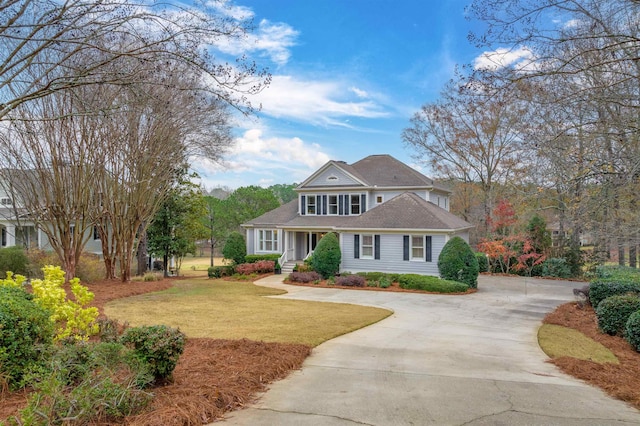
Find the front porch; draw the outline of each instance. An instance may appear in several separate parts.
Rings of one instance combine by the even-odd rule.
[[[283,246],[283,253],[278,262],[282,265],[283,273],[290,273],[297,262],[301,263],[312,254],[320,240],[330,230],[322,231],[308,231],[288,230],[284,229],[282,238]]]

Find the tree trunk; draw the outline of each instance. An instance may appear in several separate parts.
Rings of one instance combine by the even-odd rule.
[[[633,268],[637,268],[637,255],[636,246],[633,240],[628,241],[629,247],[629,266]]]
[[[148,256],[147,245],[147,236],[146,232],[141,232],[140,239],[138,244],[137,257],[137,275],[140,276],[144,275],[147,271],[147,260]]]

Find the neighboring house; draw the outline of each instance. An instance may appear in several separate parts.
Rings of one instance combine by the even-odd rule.
[[[28,213],[17,197],[14,197],[1,181],[0,184],[0,248],[15,246],[20,246],[45,250],[52,250],[47,236],[29,217]],[[89,238],[85,247],[85,251],[101,255],[102,253],[101,242],[98,235],[94,230]]]
[[[468,232],[474,226],[449,212],[449,200],[451,191],[389,155],[372,155],[350,165],[339,161],[329,161],[296,188],[299,198],[242,225],[246,229],[247,253],[252,254],[280,253],[283,269],[309,256],[325,233],[334,232],[338,233],[342,255],[340,271],[360,272],[367,271],[414,273],[426,275],[439,275],[437,260],[443,246],[452,237],[457,235],[468,241]]]
[[[552,246],[559,246],[560,244],[561,237],[566,237],[571,234],[572,230],[571,229],[567,229],[567,225],[564,226],[564,229],[561,233],[560,222],[555,222],[547,226],[547,229],[551,232],[552,242]],[[587,231],[581,231],[579,234],[579,238],[580,246],[590,246],[594,244],[594,239],[591,233]]]

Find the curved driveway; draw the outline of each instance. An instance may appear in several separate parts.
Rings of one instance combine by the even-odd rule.
[[[393,310],[394,314],[381,322],[326,342],[314,349],[301,370],[274,384],[256,403],[229,415],[225,422],[231,425],[581,425],[605,425],[640,424],[640,412],[619,401],[610,398],[598,389],[563,374],[551,364],[545,362],[546,357],[537,344],[537,329],[543,316],[557,305],[573,299],[572,289],[580,284],[560,281],[528,280],[521,278],[480,276],[478,293],[465,296],[452,296],[329,289],[289,286],[279,283],[277,275],[256,283],[285,289],[290,293],[277,297],[379,306]]]

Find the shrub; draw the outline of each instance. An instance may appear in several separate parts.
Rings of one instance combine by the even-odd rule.
[[[477,288],[477,279],[479,272],[478,260],[468,243],[458,236],[455,236],[446,243],[441,252],[438,259],[438,268],[442,279],[461,282],[466,284],[472,288]]]
[[[622,335],[629,316],[636,311],[640,309],[640,297],[636,295],[616,295],[607,298],[601,301],[596,310],[596,314],[598,321],[598,325],[601,331],[611,335]]]
[[[357,275],[348,275],[335,278],[335,284],[342,286],[361,287],[365,287],[366,281],[364,277]]]
[[[288,277],[290,281],[303,283],[307,283],[317,281],[323,279],[318,273],[314,271],[309,272],[292,272]]]
[[[260,260],[253,263],[245,263],[237,265],[235,268],[236,273],[246,275],[261,273],[265,273],[274,272],[275,262],[270,260]]]
[[[236,266],[245,262],[245,257],[247,254],[246,249],[246,245],[244,236],[238,232],[232,232],[227,239],[222,251],[224,258],[232,261]]]
[[[437,277],[414,274],[404,274],[400,276],[398,281],[401,288],[406,289],[411,289],[443,293],[464,292],[470,288],[467,284],[459,282],[441,279]]]
[[[613,277],[611,278],[601,278],[595,280],[590,283],[589,297],[592,307],[597,308],[600,302],[611,296],[618,295],[623,295],[629,293],[640,294],[640,280],[621,277],[619,278]]]
[[[388,277],[383,277],[379,282],[379,287],[384,289],[390,287],[392,283],[391,279],[387,278]]]
[[[232,276],[235,272],[235,267],[231,265],[226,266],[216,266],[208,268],[208,278],[220,278],[228,276]]]
[[[636,278],[640,277],[640,272],[638,269],[627,266],[613,265],[600,265],[596,267],[595,273],[597,278],[632,278]]]
[[[542,269],[541,274],[546,277],[569,278],[573,275],[572,274],[571,269],[565,258],[549,258],[544,261],[542,265]]]
[[[380,281],[382,278],[387,276],[388,275],[382,272],[358,272],[357,275],[362,277],[366,279],[368,281]]]
[[[48,366],[37,375],[33,376],[32,384],[35,390],[30,399],[27,407],[21,411],[19,424],[66,424],[73,418],[72,424],[120,423],[125,416],[139,412],[151,399],[152,395],[139,389],[152,381],[153,377],[148,374],[143,365],[130,356],[130,350],[117,343],[92,343],[80,342],[76,344],[58,346],[51,356]]]
[[[488,258],[486,254],[481,252],[476,252],[475,255],[478,262],[478,268],[480,273],[489,271],[489,265]]]
[[[625,326],[624,335],[625,339],[634,347],[636,351],[640,352],[640,310],[635,312],[630,315]]]
[[[160,260],[154,260],[152,266],[152,270],[155,271],[164,271],[164,262]]]
[[[335,233],[330,232],[326,234],[318,243],[314,251],[311,261],[311,267],[325,279],[335,275],[339,270],[341,259],[341,252],[338,238]]]
[[[313,269],[309,264],[305,263],[301,264],[295,264],[293,270],[293,272],[311,272],[314,270]]]
[[[170,377],[184,349],[185,341],[185,335],[177,329],[170,328],[164,325],[157,325],[155,326],[145,326],[128,328],[123,335],[121,341],[126,345],[132,348],[136,357],[149,367],[149,372],[153,375],[156,380],[160,379],[164,380]]]
[[[8,379],[9,385],[13,388],[17,388],[23,378],[25,371],[41,360],[41,349],[51,344],[54,334],[54,327],[50,319],[51,313],[33,300],[33,296],[20,288],[0,284],[0,372]]]
[[[281,256],[280,254],[254,254],[250,255],[246,255],[244,261],[246,263],[254,263],[262,260],[277,261],[278,261]]]
[[[31,284],[36,301],[40,305],[51,312],[51,319],[56,325],[56,340],[71,338],[78,340],[83,340],[98,332],[98,327],[95,321],[99,313],[97,307],[85,307],[93,300],[94,296],[87,288],[81,285],[79,278],[73,278],[69,283],[75,301],[68,299],[64,288],[65,274],[58,266],[47,266],[43,268],[44,279],[32,280]]]
[[[21,247],[17,246],[11,246],[13,247],[0,248],[0,278],[6,278],[6,271],[11,271],[16,274],[27,275],[29,271],[29,260],[25,250]]]
[[[105,278],[105,268],[103,260],[101,259],[99,255],[91,253],[83,253],[81,256],[77,266],[75,276],[85,283],[92,283]]]

